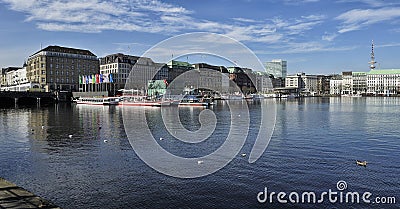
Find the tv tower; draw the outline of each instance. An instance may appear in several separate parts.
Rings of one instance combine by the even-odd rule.
[[[374,70],[375,69],[375,65],[377,62],[375,61],[374,50],[374,43],[372,39],[372,46],[371,57],[371,61],[369,62],[370,66],[370,70]]]

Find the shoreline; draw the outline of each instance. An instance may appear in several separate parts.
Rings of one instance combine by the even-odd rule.
[[[0,208],[35,208],[58,209],[62,209],[47,200],[46,200],[30,192],[23,188],[0,177]]]

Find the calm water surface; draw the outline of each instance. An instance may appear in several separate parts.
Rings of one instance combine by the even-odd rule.
[[[63,104],[49,107],[37,108],[0,109],[0,176],[14,182],[38,195],[48,199],[63,208],[283,208],[400,208],[400,186],[400,98],[307,98],[299,100],[277,101],[277,118],[275,130],[268,148],[260,159],[253,164],[249,164],[246,158],[239,155],[224,168],[209,176],[193,179],[179,179],[163,175],[152,169],[139,159],[130,145],[124,130],[121,107],[102,107],[67,105]],[[396,197],[397,204],[388,205],[366,204],[332,204],[326,201],[322,204],[297,204],[261,203],[257,202],[257,194],[267,187],[269,192],[295,192],[312,191],[318,194],[330,190],[337,191],[336,184],[340,179],[347,182],[347,191],[360,192],[371,192],[373,196]],[[222,101],[212,108],[218,119],[217,128],[210,139],[197,145],[188,145],[172,138],[165,129],[162,122],[159,109],[154,108],[145,109],[149,124],[155,138],[165,137],[159,144],[172,153],[186,157],[198,157],[216,150],[222,143],[229,131],[230,117],[229,108]],[[256,128],[260,120],[258,112],[263,102],[249,102],[252,123],[247,141],[241,152],[249,154],[256,136]],[[196,108],[181,108],[180,113],[182,122],[188,130],[197,130],[199,126],[198,115],[202,109]],[[356,159],[369,161],[367,168],[355,165]]]

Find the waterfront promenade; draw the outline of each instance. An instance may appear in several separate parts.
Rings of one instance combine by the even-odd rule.
[[[41,198],[22,188],[0,177],[0,209],[23,208],[40,208],[53,209],[60,208]]]

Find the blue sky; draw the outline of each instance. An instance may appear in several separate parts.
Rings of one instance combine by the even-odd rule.
[[[398,55],[400,51],[400,2],[396,0],[276,0],[206,0],[202,1],[186,0],[172,0],[168,1],[154,0],[88,0],[84,1],[74,0],[0,0],[0,67],[21,66],[28,56],[39,50],[41,46],[56,45],[89,49],[99,57],[118,52],[139,56],[152,46],[167,38],[184,33],[193,32],[211,32],[226,35],[240,41],[252,50],[262,62],[274,59],[287,59],[289,73],[301,72],[326,74],[339,73],[344,70],[367,71],[372,38],[376,45],[375,53],[379,68],[400,68]]]

